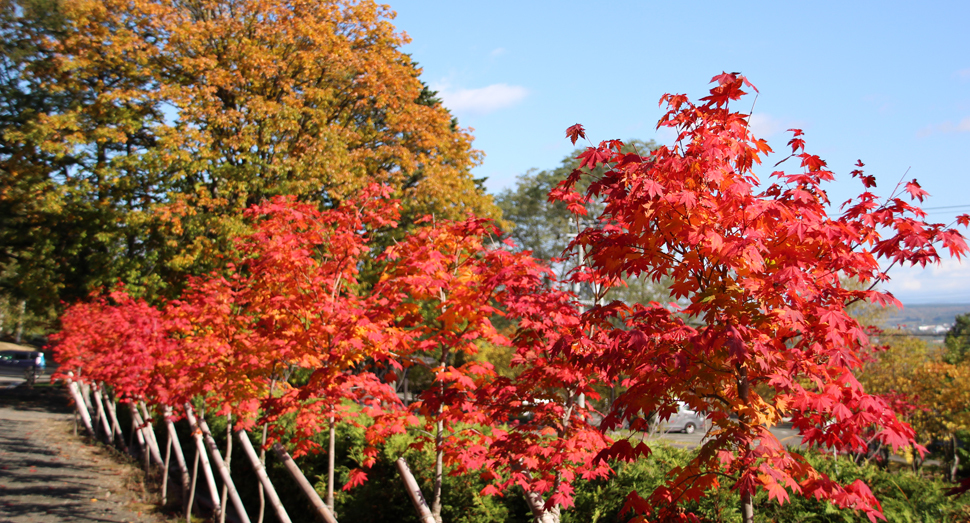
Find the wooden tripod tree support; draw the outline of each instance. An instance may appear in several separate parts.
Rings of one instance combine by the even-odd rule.
[[[96,434],[92,422],[90,415],[80,391],[77,383],[71,379],[73,373],[69,371],[67,381],[69,391],[75,403],[76,408],[86,429],[91,437],[96,438]]]
[[[190,476],[181,446],[177,434],[174,424],[171,419],[172,415],[172,408],[166,405],[163,408],[163,414],[169,438],[172,443],[172,446],[180,472],[180,478],[182,489],[182,495],[183,505],[188,504],[189,493],[191,486]]]
[[[96,385],[92,387],[92,389],[96,410],[96,417],[104,432],[104,441],[110,444],[113,439],[113,431],[109,423],[108,418],[104,404],[100,386]]]
[[[152,423],[152,419],[147,409],[146,403],[142,400],[139,404],[141,412],[144,417],[144,423],[145,433],[148,440],[151,450],[157,458],[157,464],[161,466],[162,460],[160,448],[154,429],[154,424]]]
[[[215,483],[210,463],[207,454],[206,446],[203,440],[203,434],[193,413],[191,405],[186,402],[185,407],[186,417],[190,424],[193,437],[195,439],[197,450],[197,456],[202,465],[203,472],[215,510],[218,514],[221,503],[218,489]]]
[[[278,496],[276,491],[267,474],[264,466],[260,461],[252,445],[247,432],[243,430],[238,430],[235,433],[244,452],[252,465],[270,503],[280,523],[292,523]]]
[[[326,523],[337,523],[336,519],[330,511],[302,472],[285,449],[278,443],[274,443],[273,449],[277,456],[297,483],[302,491],[316,510],[317,517]]]
[[[396,462],[397,467],[404,483],[408,494],[412,501],[422,523],[437,523],[431,512],[431,511],[415,479],[411,473],[405,460],[402,456]]]
[[[106,389],[104,398],[108,414],[112,427],[112,438],[117,440],[117,443],[124,453],[130,452],[125,441],[124,435],[117,417],[117,413],[114,396],[108,394]]]
[[[207,447],[226,488],[228,492],[228,496],[234,507],[241,522],[244,523],[250,523],[249,517],[234,485],[228,468],[204,419],[199,419],[197,425],[201,430]],[[187,405],[186,410],[187,415],[191,415],[190,410],[191,406]]]
[[[137,430],[139,443],[143,443],[145,448],[151,459],[159,468],[165,466],[154,438],[154,433],[150,424],[146,423],[138,412],[135,405],[132,401],[129,405],[133,421],[138,428]]]

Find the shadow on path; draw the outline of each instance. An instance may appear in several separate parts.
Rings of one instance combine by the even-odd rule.
[[[156,523],[164,520],[151,512],[154,506],[139,502],[137,494],[142,494],[141,471],[113,451],[96,444],[89,444],[74,434],[72,407],[62,389],[54,387],[39,387],[32,389],[19,387],[11,389],[0,389],[0,523],[111,522],[133,522]]]

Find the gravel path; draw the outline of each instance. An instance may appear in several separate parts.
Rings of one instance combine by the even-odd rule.
[[[109,522],[132,522],[159,523],[166,520],[153,513],[155,507],[140,500],[145,497],[141,471],[114,451],[75,436],[72,410],[63,391],[41,386],[31,391],[19,387],[0,389],[0,523]]]

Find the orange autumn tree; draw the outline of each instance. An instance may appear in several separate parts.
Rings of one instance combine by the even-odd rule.
[[[20,109],[23,99],[9,100],[18,117],[2,119],[4,156],[1,206],[15,214],[3,236],[16,257],[0,256],[5,280],[19,283],[29,274],[31,287],[44,292],[34,308],[82,298],[90,291],[121,279],[132,293],[173,298],[189,276],[221,268],[235,245],[233,239],[246,233],[243,210],[284,193],[331,208],[373,182],[387,184],[404,203],[401,223],[408,227],[415,216],[462,217],[469,211],[496,218],[499,213],[470,172],[482,155],[471,148],[472,135],[455,125],[450,114],[420,81],[420,69],[400,49],[409,39],[392,25],[393,11],[370,0],[214,0],[181,2],[162,0],[55,2],[5,0],[0,32],[28,58],[1,65],[13,84],[37,100]]]
[[[724,485],[740,493],[744,522],[754,521],[753,494],[765,489],[770,499],[784,504],[791,494],[813,497],[861,511],[872,521],[882,518],[879,503],[861,480],[845,486],[815,469],[796,450],[785,448],[768,429],[787,416],[808,445],[823,445],[838,451],[865,451],[865,432],[872,429],[878,442],[895,449],[909,445],[915,436],[880,397],[867,393],[856,379],[868,341],[866,331],[846,310],[855,301],[901,306],[892,295],[873,288],[888,278],[879,263],[923,265],[939,261],[938,244],[959,258],[968,251],[961,234],[943,225],[924,222],[925,213],[896,193],[882,200],[871,191],[876,180],[859,169],[851,174],[862,182],[863,194],[843,205],[839,214],[831,215],[824,185],[835,178],[821,158],[806,152],[801,130],[794,130],[789,157],[800,164],[795,173],[774,171],[765,183],[753,173],[771,147],[751,134],[747,116],[729,107],[744,95],[745,77],[724,73],[714,78],[717,85],[696,105],[684,95],[664,95],[667,111],[658,124],[676,131],[677,142],[644,155],[622,153],[620,141],[605,141],[581,154],[582,163],[552,194],[582,215],[586,198],[602,198],[606,205],[595,226],[585,229],[573,243],[585,248],[591,268],[576,273],[576,279],[610,284],[624,277],[671,278],[670,291],[679,304],[615,304],[590,308],[586,317],[619,323],[608,348],[598,355],[599,365],[609,377],[622,377],[627,388],[603,422],[608,429],[628,420],[634,432],[646,429],[643,420],[651,411],[668,418],[681,400],[694,410],[707,412],[713,426],[693,461],[671,472],[668,482],[645,499],[632,492],[627,505],[643,518],[672,521],[697,519],[679,508],[683,502],[697,499],[713,488]],[[621,440],[600,456],[633,459],[650,452],[648,447]],[[577,181],[602,163],[610,169],[592,181],[584,195],[574,191]],[[914,180],[895,189],[919,201],[927,194]],[[586,134],[578,124],[566,132],[574,141]],[[848,279],[867,285],[860,289],[842,285]]]
[[[142,0],[131,11],[136,18],[148,17],[165,38],[157,73],[166,79],[158,94],[178,112],[164,151],[178,155],[172,162],[186,174],[176,182],[181,202],[202,213],[222,216],[214,222],[195,224],[214,230],[235,227],[233,213],[271,194],[291,194],[320,201],[342,200],[372,182],[390,185],[405,204],[402,213],[404,221],[433,211],[439,217],[460,217],[470,210],[487,217],[497,214],[489,198],[477,187],[469,171],[479,161],[479,153],[470,149],[471,135],[453,126],[451,116],[422,85],[416,65],[399,48],[410,40],[390,23],[395,13],[373,1],[261,0],[186,3]],[[191,215],[178,211],[185,221]]]

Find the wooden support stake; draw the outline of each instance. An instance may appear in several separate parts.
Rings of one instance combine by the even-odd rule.
[[[190,476],[180,443],[174,424],[171,419],[172,413],[172,408],[166,405],[163,408],[163,413],[168,433],[168,438],[172,441],[173,449],[180,472],[180,477],[182,488],[182,495],[183,505],[188,502],[190,487]]]
[[[76,408],[86,429],[91,436],[96,438],[96,434],[92,424],[90,414],[86,407],[82,396],[80,393],[77,383],[71,380],[73,373],[68,372],[68,377],[67,379],[69,391],[76,405]]]
[[[171,454],[173,443],[170,437],[167,441],[161,484],[161,504],[163,507],[167,505],[168,481]]]
[[[411,473],[405,460],[402,456],[396,462],[397,467],[404,483],[408,494],[418,514],[419,518],[422,523],[436,523],[429,507],[415,479]]]
[[[198,419],[198,426],[200,427],[211,456],[216,465],[224,484],[227,488],[229,497],[235,508],[238,516],[243,523],[250,523],[248,515],[235,487],[226,464],[223,459],[204,419]]]
[[[129,452],[128,446],[125,441],[122,429],[121,429],[120,424],[117,418],[117,413],[114,398],[109,396],[106,393],[105,397],[105,401],[109,417],[111,421],[113,434],[112,438],[117,438],[118,444],[123,451],[127,453]]]
[[[215,508],[215,513],[219,512],[220,503],[219,492],[214,480],[214,477],[207,454],[202,432],[193,413],[191,405],[187,403],[185,405],[185,413],[191,427],[193,437],[196,442],[197,452],[196,456],[201,462],[204,476]]]
[[[270,480],[250,441],[247,433],[243,430],[237,430],[236,435],[244,452],[252,465],[270,503],[274,510],[280,523],[292,523]]]
[[[129,403],[132,416],[134,422],[138,428],[139,443],[143,444],[151,460],[160,468],[164,466],[162,458],[154,437],[154,432],[152,426],[144,421],[133,403]]]
[[[285,449],[279,443],[273,444],[273,449],[277,456],[297,483],[302,491],[316,510],[317,516],[326,523],[337,523],[336,519],[326,506],[313,487]]]
[[[96,417],[104,432],[104,439],[109,445],[113,438],[113,432],[109,424],[104,405],[101,391],[99,386],[94,386],[92,388],[96,411]]]

